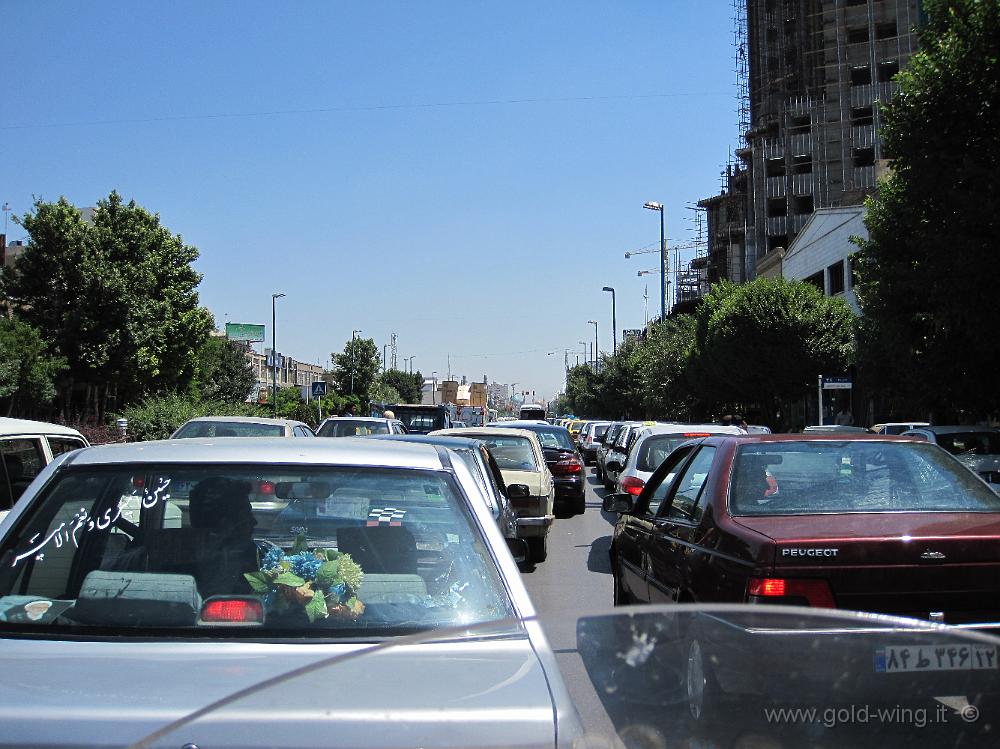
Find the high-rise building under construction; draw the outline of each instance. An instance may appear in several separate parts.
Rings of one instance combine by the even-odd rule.
[[[706,259],[710,279],[748,280],[755,277],[757,261],[778,247],[786,248],[816,209],[859,204],[874,187],[877,174],[885,165],[877,132],[880,124],[879,102],[887,102],[897,88],[891,78],[904,67],[917,48],[916,28],[921,24],[921,0],[734,0],[736,69],[739,94],[738,117],[740,140],[721,195],[700,202],[708,211],[709,253]]]

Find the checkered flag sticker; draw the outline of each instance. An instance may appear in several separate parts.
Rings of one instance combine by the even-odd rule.
[[[406,513],[406,509],[399,509],[392,507],[386,507],[384,508],[374,508],[369,513],[367,521],[367,526],[401,526],[403,518]]]

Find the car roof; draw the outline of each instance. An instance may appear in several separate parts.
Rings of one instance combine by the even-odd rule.
[[[437,430],[430,433],[432,435],[446,435],[469,436],[469,433],[488,435],[489,437],[498,436],[518,436],[537,441],[537,436],[534,432],[527,429],[522,429],[502,427],[465,427],[467,428]]]
[[[190,419],[184,423],[205,422],[218,422],[241,423],[258,424],[281,425],[293,425],[308,426],[303,422],[295,420],[265,417],[229,416],[203,416]]]
[[[328,421],[345,420],[370,422],[391,422],[398,421],[397,419],[385,417],[375,417],[353,416],[330,416],[332,417],[327,417],[322,421],[326,422]]]
[[[960,425],[936,425],[932,426],[920,426],[910,431],[924,431],[936,434],[975,433],[1000,433],[1000,429],[993,427],[977,425],[962,426]]]
[[[491,429],[498,428],[515,428],[531,430],[535,430],[544,429],[550,431],[554,430],[557,431],[561,430],[568,432],[567,428],[559,425],[551,424],[547,422],[532,420],[516,420],[511,422],[502,422],[503,426],[498,426],[499,422],[491,422],[485,425]]]
[[[83,436],[78,430],[62,425],[40,421],[0,417],[0,435],[22,435],[26,434],[37,435],[43,435],[50,434],[82,437]]]
[[[658,424],[640,427],[640,438],[656,435],[682,435],[686,433],[697,433],[697,436],[703,436],[707,433],[714,435],[746,435],[743,430],[736,426],[712,424]]]
[[[223,437],[212,439],[200,438],[129,443],[87,448],[71,453],[65,465],[96,465],[134,463],[250,463],[408,467],[441,470],[443,465],[436,446],[403,443],[388,445],[382,440],[348,437],[332,440],[290,440],[283,438],[259,438],[251,440],[237,437]]]
[[[810,442],[842,442],[846,441],[893,442],[916,444],[926,444],[925,440],[899,435],[885,435],[868,432],[814,432],[810,433],[799,433],[720,435],[714,435],[704,439],[709,443],[716,443],[732,441],[740,444],[751,443]]]
[[[423,444],[438,445],[449,448],[463,448],[476,449],[482,446],[488,446],[480,439],[466,437],[442,435],[398,434],[391,435],[370,435],[367,439],[398,442],[409,442]]]

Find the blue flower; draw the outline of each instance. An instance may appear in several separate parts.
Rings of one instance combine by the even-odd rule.
[[[301,553],[286,558],[291,566],[291,571],[296,575],[306,580],[314,580],[322,562],[311,554]]]
[[[346,593],[347,587],[345,582],[340,582],[330,588],[329,594],[335,596],[338,600],[338,602],[343,600]]]
[[[264,555],[261,565],[261,569],[266,570],[276,569],[285,557],[284,552],[279,548],[272,548]]]

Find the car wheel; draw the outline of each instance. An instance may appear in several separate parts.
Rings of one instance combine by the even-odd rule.
[[[693,638],[688,642],[685,675],[685,688],[690,717],[695,723],[703,725],[714,720],[716,715],[720,712],[721,691],[715,678],[711,663],[698,639]]]
[[[529,548],[530,560],[533,563],[540,563],[545,561],[547,557],[547,534],[544,536],[527,539]]]
[[[595,476],[598,480],[603,482],[604,476],[600,466],[595,464]]]

